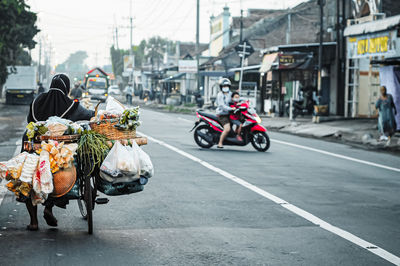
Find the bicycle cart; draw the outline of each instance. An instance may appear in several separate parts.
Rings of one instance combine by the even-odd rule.
[[[77,200],[79,209],[82,216],[87,222],[89,234],[93,234],[93,212],[96,204],[105,204],[109,202],[109,198],[99,198],[97,193],[99,191],[111,196],[116,195],[128,194],[142,191],[144,186],[147,182],[147,178],[138,177],[136,181],[128,184],[108,184],[99,177],[99,169],[96,167],[94,171],[90,174],[88,174],[93,165],[84,164],[79,160],[79,156],[75,156],[74,164],[77,172],[75,183],[69,191],[63,196],[56,198],[51,198],[56,202],[63,202],[71,200]],[[73,143],[78,141],[80,136],[78,135],[66,135],[62,136],[56,137],[41,136],[35,139],[37,142],[24,141],[24,150],[28,152],[32,152],[39,149],[41,145],[40,141],[52,140],[67,143]],[[147,139],[143,137],[135,137],[134,140],[139,146],[147,144]]]

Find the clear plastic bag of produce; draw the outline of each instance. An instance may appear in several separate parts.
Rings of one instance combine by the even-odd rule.
[[[127,182],[139,179],[140,167],[139,156],[136,150],[128,146],[124,146],[119,142],[117,141],[112,148],[106,157],[102,164],[100,168],[100,177],[109,182]]]
[[[143,177],[149,178],[153,176],[154,174],[154,168],[150,158],[149,155],[140,148],[135,141],[132,144],[132,148],[136,150],[139,156],[140,172],[140,176],[145,176]]]

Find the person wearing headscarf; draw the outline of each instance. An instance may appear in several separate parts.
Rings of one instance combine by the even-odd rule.
[[[77,102],[72,100],[68,96],[70,92],[70,80],[65,74],[56,74],[53,78],[48,92],[41,94],[34,99],[31,105],[27,119],[28,123],[33,122],[44,121],[52,116],[56,116],[74,121],[83,120],[89,120],[94,115],[94,111],[87,110]]]
[[[74,101],[68,97],[70,90],[70,80],[65,74],[57,74],[52,79],[49,91],[41,94],[36,97],[31,104],[27,119],[28,123],[32,122],[45,121],[52,116],[56,116],[74,121],[85,120],[90,120],[90,118],[94,116],[94,111],[88,110],[81,106],[79,102]],[[26,204],[30,217],[30,223],[26,228],[33,231],[38,230],[37,206],[33,206],[31,200],[27,200]],[[52,213],[52,209],[55,203],[55,201],[50,198],[45,203],[44,218],[49,226],[57,226],[57,220]]]
[[[395,133],[397,127],[395,119],[395,116],[397,113],[396,107],[394,103],[393,96],[387,93],[387,90],[385,86],[381,86],[380,89],[381,95],[377,101],[375,106],[379,113],[378,122],[378,128],[380,135],[380,140],[390,140],[391,136]]]

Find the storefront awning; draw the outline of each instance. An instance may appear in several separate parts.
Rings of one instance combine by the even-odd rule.
[[[273,53],[269,54],[265,54],[263,58],[261,66],[259,70],[260,73],[265,73],[271,70],[272,66],[275,64],[277,64],[276,60],[278,56],[278,53]]]
[[[178,73],[174,75],[167,78],[160,80],[163,82],[175,82],[173,81],[179,79],[185,75],[187,74],[185,73]]]
[[[345,37],[350,36],[360,35],[377,32],[388,30],[395,27],[400,24],[400,15],[398,15],[379,20],[357,24],[346,27],[343,34]]]

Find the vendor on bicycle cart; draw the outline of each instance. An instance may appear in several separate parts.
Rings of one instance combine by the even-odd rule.
[[[57,74],[52,79],[49,91],[47,93],[43,93],[36,97],[31,104],[29,113],[27,119],[28,123],[33,122],[44,121],[52,116],[56,116],[74,121],[85,120],[90,120],[90,118],[94,116],[94,111],[88,110],[81,106],[79,102],[74,101],[68,97],[70,90],[70,80],[65,74]],[[56,202],[54,198],[50,197],[45,201],[44,218],[49,226],[57,226],[57,221],[52,212],[54,205],[64,208],[68,202]],[[26,206],[30,216],[30,223],[27,227],[28,230],[34,231],[38,230],[37,206],[34,206],[29,198],[26,202]],[[25,134],[24,135],[24,140],[27,140]]]

